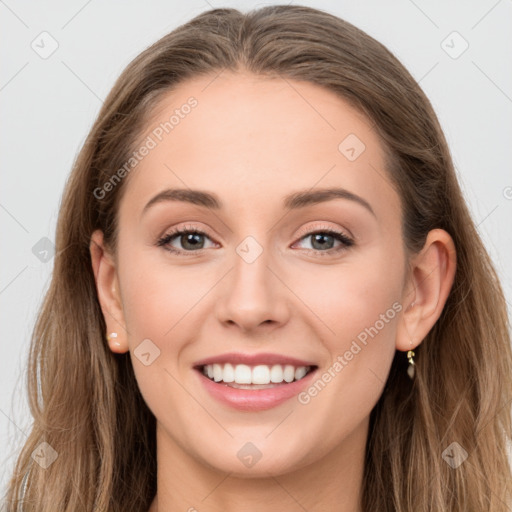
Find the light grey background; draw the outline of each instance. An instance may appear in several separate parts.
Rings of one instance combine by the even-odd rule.
[[[0,489],[2,493],[15,460],[15,456],[29,431],[30,421],[25,392],[27,351],[36,313],[51,275],[53,259],[41,239],[46,237],[53,242],[59,203],[66,177],[104,98],[122,70],[140,51],[177,26],[210,7],[233,7],[243,10],[273,3],[269,2],[196,0],[185,2],[158,0],[144,2],[111,0],[31,1],[0,0],[1,67],[0,72],[0,103],[2,115],[0,146],[2,181],[0,189],[0,222],[2,249],[0,269],[0,339],[2,354],[0,361]],[[323,9],[348,20],[386,45],[405,65],[420,83],[436,110],[450,145],[460,181],[481,234],[501,277],[510,308],[512,293],[512,245],[510,223],[512,215],[512,0],[445,1],[396,0],[383,2],[377,1],[325,1],[301,3]],[[57,43],[58,47],[51,56],[44,55]],[[469,48],[459,56],[467,41]]]

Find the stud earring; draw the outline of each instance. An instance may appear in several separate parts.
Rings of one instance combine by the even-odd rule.
[[[415,354],[413,350],[409,350],[407,354],[408,362],[409,360],[409,365],[407,371],[408,374],[411,379],[413,379],[415,374],[415,363],[413,357],[414,359]],[[411,343],[412,345],[412,340]]]
[[[117,346],[115,347],[120,347],[120,342],[118,341],[112,341],[114,340],[118,337],[118,333],[117,332],[113,332],[109,334],[106,336],[108,342],[112,345]]]

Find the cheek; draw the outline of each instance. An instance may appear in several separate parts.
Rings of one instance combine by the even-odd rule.
[[[356,337],[361,332],[377,323],[378,331],[389,332],[396,322],[397,311],[402,289],[402,269],[403,263],[394,250],[390,255],[384,247],[376,247],[358,255],[352,255],[338,265],[318,266],[315,272],[301,272],[300,287],[301,297],[309,308],[317,314],[318,318],[326,327],[325,333],[331,333],[332,338],[343,345]]]
[[[193,265],[187,266],[181,266],[165,261],[165,254],[159,254],[163,249],[150,248],[142,250],[133,250],[130,254],[122,263],[122,273],[120,277],[122,288],[123,307],[127,329],[133,341],[142,337],[149,338],[161,339],[172,330],[174,325],[182,318],[198,299],[202,289],[206,284],[193,269]]]

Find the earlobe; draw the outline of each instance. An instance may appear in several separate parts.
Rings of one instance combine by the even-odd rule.
[[[411,350],[421,343],[440,316],[444,307],[454,281],[456,266],[456,252],[453,240],[447,232],[441,229],[430,230],[422,250],[411,259],[409,274],[402,299],[403,313],[398,326],[396,345],[397,350],[406,351]]]
[[[125,322],[115,263],[113,258],[106,248],[103,241],[103,233],[99,230],[95,230],[91,236],[90,247],[90,252],[92,265],[98,298],[103,314],[107,328],[105,335],[106,341],[113,352],[123,353],[128,351]]]

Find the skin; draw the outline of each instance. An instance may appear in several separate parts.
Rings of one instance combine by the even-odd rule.
[[[119,333],[109,346],[116,353],[130,352],[137,381],[144,398],[157,420],[157,494],[150,511],[183,511],[359,511],[369,416],[381,394],[396,350],[406,351],[417,346],[439,318],[452,284],[455,270],[455,250],[451,237],[442,229],[430,232],[422,252],[408,256],[401,234],[400,199],[385,173],[382,144],[367,119],[334,94],[311,83],[262,78],[245,72],[223,73],[218,77],[195,78],[165,96],[153,113],[144,137],[194,95],[199,104],[130,173],[119,209],[119,243],[116,255],[106,250],[100,230],[93,233],[90,247],[98,294],[108,331]],[[315,361],[322,375],[358,336],[396,303],[402,308],[322,390],[305,405],[294,398],[274,408],[258,412],[240,412],[216,401],[204,390],[193,366],[197,360],[231,351],[277,353]],[[340,186],[367,200],[375,215],[356,202],[340,198],[286,212],[282,197],[297,190]],[[225,206],[219,211],[183,202],[168,201],[155,204],[141,217],[145,204],[160,191],[174,187],[206,190],[217,194]],[[199,241],[200,253],[176,255],[155,244],[172,228],[185,226],[208,232]],[[311,233],[320,229],[337,229],[356,242],[338,252],[325,253],[342,245],[336,238],[317,245]],[[356,160],[350,162],[337,147],[352,132],[367,146]],[[235,250],[247,236],[253,236],[264,252],[250,265]],[[133,354],[143,339],[150,339],[161,354],[147,367]],[[236,453],[250,440],[263,455],[251,468],[241,463]],[[184,238],[176,236],[171,246],[192,253]]]

